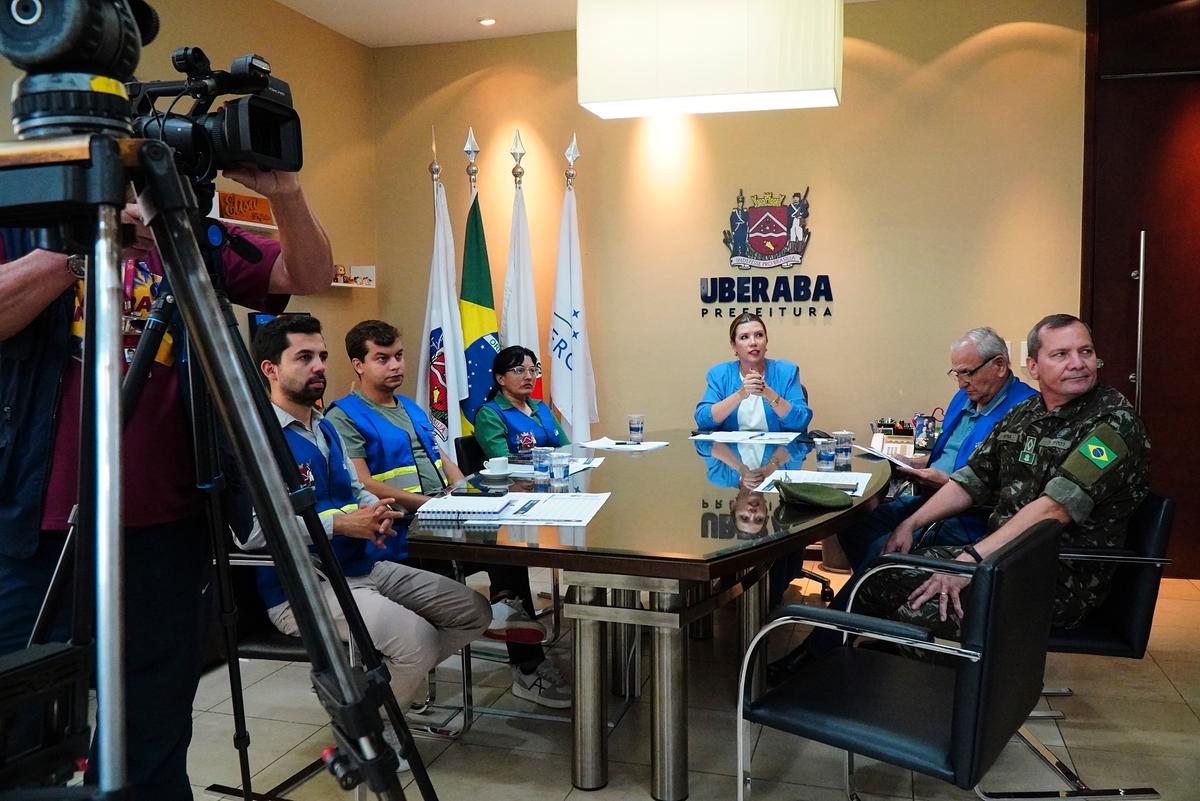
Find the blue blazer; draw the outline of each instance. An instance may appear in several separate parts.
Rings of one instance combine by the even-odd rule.
[[[768,430],[805,432],[813,414],[805,401],[800,380],[799,368],[793,363],[783,360],[767,359],[764,381],[792,405],[790,412],[781,418],[770,404],[764,401]],[[737,410],[733,411],[718,425],[712,417],[712,406],[737,391],[742,384],[738,360],[716,364],[707,373],[705,391],[695,410],[694,419],[698,429],[732,431],[737,430]]]
[[[1033,389],[1021,381],[1011,373],[1004,389],[1007,394],[992,412],[982,417],[975,425],[969,436],[965,439],[957,454],[953,470],[957,470],[963,467],[981,442],[1012,407],[1038,393]],[[952,398],[947,408],[943,423],[943,435],[939,437],[930,454],[930,465],[940,457],[949,438],[949,434],[957,424],[970,402],[964,390],[960,389]]]

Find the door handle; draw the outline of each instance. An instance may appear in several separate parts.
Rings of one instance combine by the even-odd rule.
[[[1139,245],[1139,258],[1138,269],[1131,274],[1131,279],[1138,281],[1138,302],[1136,352],[1135,371],[1128,379],[1134,384],[1135,391],[1134,406],[1136,413],[1141,414],[1144,381],[1142,379],[1143,373],[1144,317],[1146,277],[1146,232],[1143,228],[1140,232]]]

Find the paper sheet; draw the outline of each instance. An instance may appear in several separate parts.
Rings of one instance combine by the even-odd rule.
[[[506,496],[512,503],[494,519],[497,523],[513,525],[561,525],[578,526],[587,525],[607,500],[611,493],[510,493]]]
[[[598,466],[603,463],[605,457],[589,457],[585,458],[570,458],[568,475],[572,475]],[[531,479],[534,475],[533,464],[518,464],[510,463],[510,477],[517,479]]]
[[[639,452],[649,451],[665,447],[670,443],[664,441],[646,441],[642,443],[636,444],[625,441],[615,441],[607,436],[583,443],[583,447],[604,450]]]
[[[876,458],[885,459],[911,473],[915,468],[909,463],[891,455],[873,448],[859,445],[854,445],[854,447],[868,455]]]
[[[760,485],[753,491],[760,492],[777,492],[774,485],[779,482],[796,483],[813,483],[829,485],[845,490],[854,497],[862,497],[871,477],[870,473],[812,471],[806,470],[776,470]]]
[[[730,443],[737,443],[750,442],[766,444],[790,444],[799,434],[795,432],[785,432],[727,431],[715,431],[695,434],[690,437],[691,440],[697,440]]]

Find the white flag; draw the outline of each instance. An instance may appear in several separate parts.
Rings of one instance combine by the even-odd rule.
[[[599,421],[584,302],[581,257],[574,187],[567,185],[560,226],[551,333],[549,339],[551,366],[551,399],[564,421],[564,427],[572,442],[585,442],[591,440],[590,425]]]
[[[455,250],[444,187],[440,181],[434,181],[434,239],[427,304],[422,339],[419,345],[419,362],[416,401],[430,414],[439,444],[449,453],[454,454],[453,441],[463,433],[458,403],[468,395],[466,367],[456,285]]]
[[[515,190],[509,246],[508,261],[499,334],[502,346],[521,345],[539,354],[539,340],[529,227],[522,187],[517,186]],[[534,396],[540,398],[542,393],[535,391]]]

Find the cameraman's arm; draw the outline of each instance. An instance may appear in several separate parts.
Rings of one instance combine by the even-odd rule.
[[[324,290],[333,282],[334,270],[331,247],[326,233],[307,203],[296,173],[260,170],[252,166],[240,166],[224,171],[224,176],[238,182],[268,198],[279,230],[282,251],[275,263],[270,276],[269,291],[274,294],[311,294]]]
[[[21,331],[70,286],[74,280],[66,265],[67,257],[62,254],[41,250],[35,250],[25,256],[0,265],[0,340],[5,340]]]

